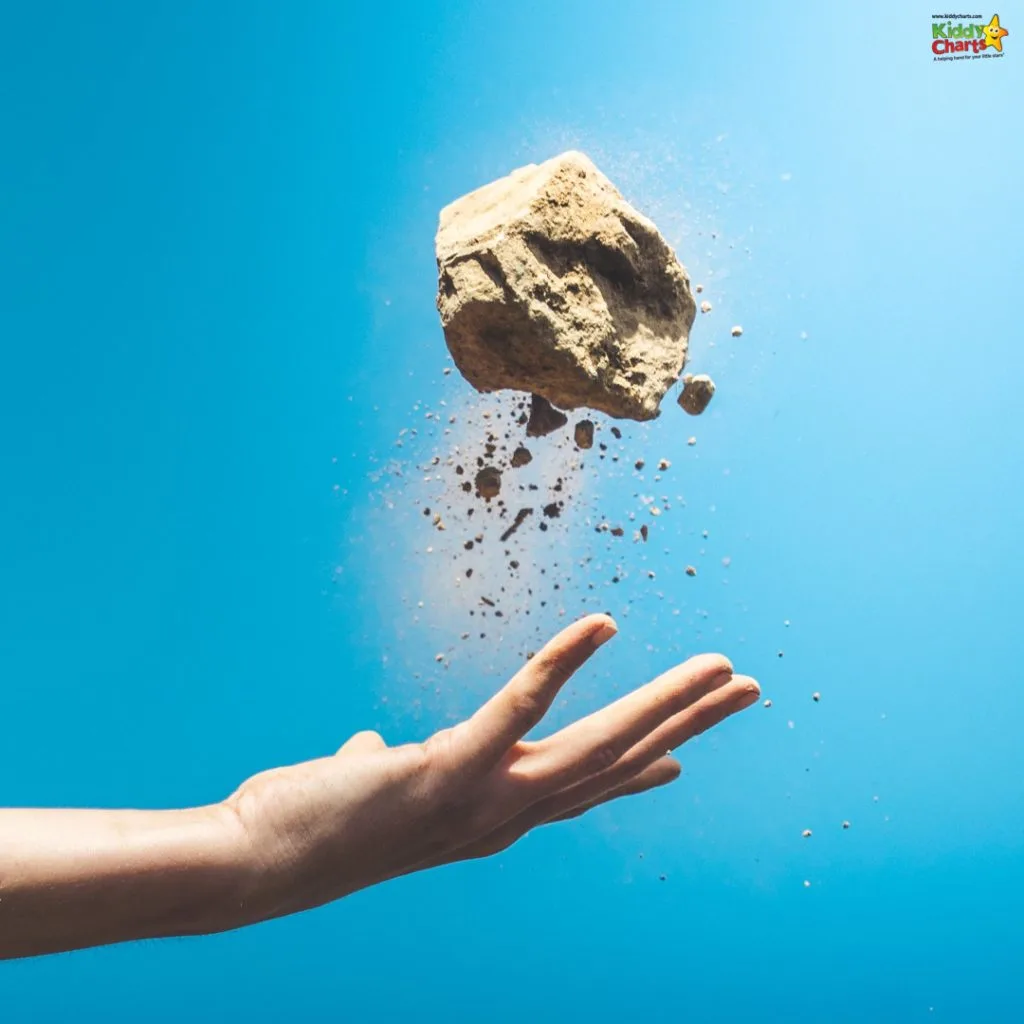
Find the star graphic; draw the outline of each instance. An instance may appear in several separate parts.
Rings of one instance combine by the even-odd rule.
[[[999,15],[994,15],[990,23],[983,28],[984,36],[984,43],[982,48],[991,46],[1002,52],[1002,37],[1006,36],[1010,33],[999,25]]]

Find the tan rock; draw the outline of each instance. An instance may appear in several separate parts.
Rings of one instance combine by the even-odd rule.
[[[509,388],[536,393],[562,409],[593,408],[615,417],[648,420],[658,416],[660,402],[683,368],[696,308],[685,269],[649,219],[635,211],[583,153],[569,152],[538,165],[528,165],[457,200],[442,210],[436,240],[439,283],[437,302],[449,349],[459,370],[476,389],[484,392]]]

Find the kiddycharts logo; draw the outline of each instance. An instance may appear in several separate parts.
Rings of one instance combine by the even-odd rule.
[[[1003,38],[1009,35],[1008,31],[1000,25],[999,15],[995,13],[988,22],[981,15],[932,15],[932,43],[933,61],[961,60],[1003,56]]]

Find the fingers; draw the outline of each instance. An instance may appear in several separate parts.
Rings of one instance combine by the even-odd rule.
[[[633,746],[662,726],[664,722],[695,704],[708,694],[728,684],[732,679],[732,669],[728,660],[719,655],[703,655],[689,660],[623,698],[534,745],[526,768],[545,788],[561,790],[610,768]]]
[[[535,827],[546,823],[565,820],[579,816],[594,807],[622,796],[635,795],[666,784],[677,778],[681,771],[680,765],[672,758],[664,756],[625,783],[607,790],[583,803],[576,803],[566,794],[557,794],[528,808],[485,836],[426,866],[433,866],[437,863],[478,858],[492,855],[506,849]]]
[[[611,788],[603,792],[598,796],[584,803],[576,805],[565,811],[556,813],[545,820],[549,823],[567,820],[578,817],[596,806],[624,796],[635,795],[667,784],[678,778],[681,773],[681,766],[674,758],[663,756],[627,782]]]
[[[479,768],[493,766],[508,752],[509,748],[540,722],[560,689],[600,646],[615,634],[616,627],[612,619],[605,615],[590,615],[574,623],[560,633],[523,667],[505,687],[472,716],[463,732],[466,749],[462,752],[467,761]]]
[[[756,702],[760,692],[756,681],[749,677],[738,675],[685,710],[672,717],[633,746],[612,765],[538,802],[545,821],[569,808],[592,805],[620,787],[627,785],[664,760],[667,752]]]

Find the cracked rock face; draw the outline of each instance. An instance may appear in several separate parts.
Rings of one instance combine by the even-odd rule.
[[[649,421],[658,415],[660,402],[683,368],[696,309],[685,270],[652,222],[633,209],[584,154],[569,152],[538,165],[527,165],[443,208],[436,240],[439,283],[437,302],[448,347],[461,374],[480,392],[508,389],[533,392],[561,409],[590,408],[621,418]]]

